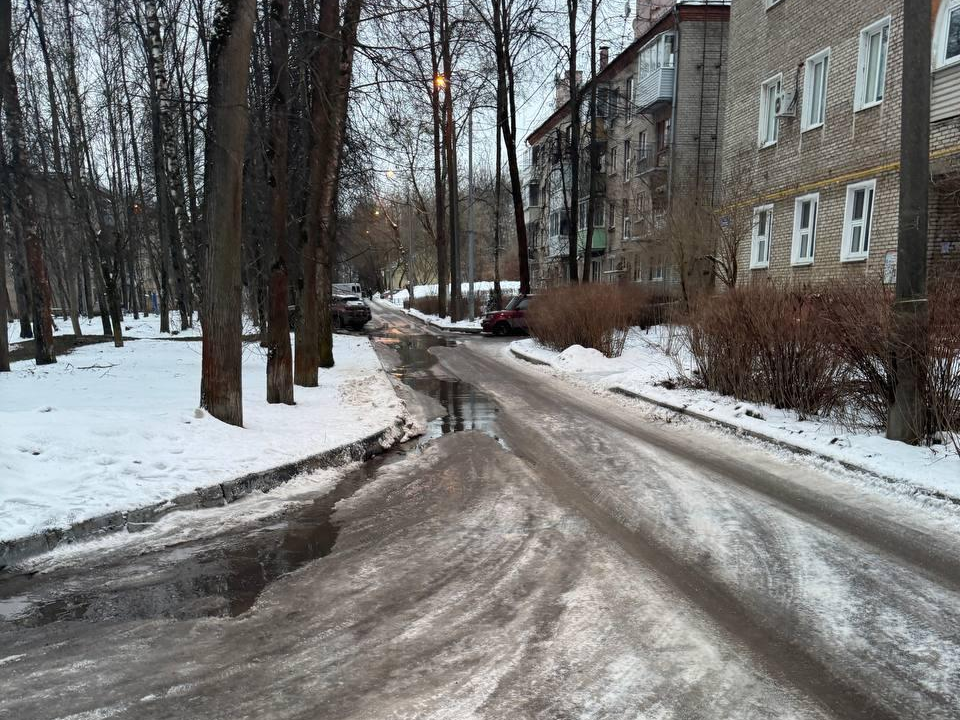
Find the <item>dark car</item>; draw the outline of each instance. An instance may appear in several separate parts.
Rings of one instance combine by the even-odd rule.
[[[530,302],[534,296],[530,295],[517,295],[511,299],[503,310],[497,310],[485,313],[481,322],[481,328],[484,333],[491,333],[495,335],[505,335],[518,332],[526,332],[527,328],[526,312]]]
[[[334,327],[340,329],[348,327],[355,330],[361,329],[371,318],[371,311],[365,302],[357,295],[334,295],[331,302],[331,314]]]

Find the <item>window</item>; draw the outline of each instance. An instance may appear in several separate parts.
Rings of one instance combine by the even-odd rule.
[[[617,171],[617,152],[618,152],[616,147],[613,147],[610,152],[609,171],[611,174],[615,174]]]
[[[602,199],[595,200],[594,215],[594,228],[603,228],[605,221],[604,214],[605,208],[605,204]]]
[[[812,264],[814,259],[816,236],[816,228],[819,194],[813,194],[798,198],[795,202],[794,224],[791,262],[795,265]]]
[[[855,109],[860,110],[872,107],[882,102],[884,94],[890,25],[890,18],[888,17],[861,31],[858,70],[855,101]]]
[[[628,123],[632,118],[633,114],[634,92],[634,77],[630,77],[626,79],[625,92],[625,116]]]
[[[577,220],[578,227],[578,231],[585,231],[587,227],[587,218],[588,204],[586,200],[582,200],[579,202],[578,221]]]
[[[934,57],[936,65],[940,67],[960,62],[960,0],[947,0],[943,4],[938,18],[935,38],[936,48]]]
[[[591,280],[596,282],[602,279],[602,260],[591,260]]]
[[[649,280],[653,282],[661,282],[664,278],[664,264],[663,257],[659,255],[651,265],[649,271]]]
[[[624,180],[629,182],[632,162],[631,145],[631,139],[625,139],[623,145],[624,164],[623,169]]]
[[[811,130],[824,125],[827,93],[827,82],[830,50],[826,49],[806,60],[804,87],[803,109],[801,127],[802,131]]]
[[[657,144],[658,154],[661,153],[669,148],[671,140],[671,122],[670,118],[657,122],[656,128],[657,136]]]
[[[841,255],[841,261],[853,261],[866,259],[869,251],[876,181],[872,180],[848,186],[845,211]]]
[[[549,237],[555,238],[560,236],[561,220],[561,214],[559,210],[550,213],[549,220]]]
[[[647,164],[648,151],[647,136],[647,131],[640,131],[636,151],[637,162],[636,163],[636,172],[638,173],[642,171]]]
[[[623,240],[630,240],[632,232],[632,225],[631,221],[630,216],[625,214],[623,218],[622,224],[622,228],[623,232],[622,237]]]
[[[616,226],[616,205],[614,201],[610,201],[609,204],[607,221],[609,222],[608,227],[610,230],[614,230]]]
[[[761,148],[777,144],[779,126],[776,111],[777,100],[781,94],[782,86],[782,74],[765,81],[761,87],[759,134],[759,144]]]
[[[633,265],[633,278],[634,282],[640,282],[643,276],[642,273],[642,265],[639,258],[635,258]]]
[[[753,219],[751,259],[750,265],[751,269],[767,268],[769,266],[770,246],[773,229],[773,204],[755,208]]]
[[[639,77],[641,81],[662,68],[674,68],[675,54],[675,41],[673,33],[665,33],[642,49],[639,54]]]

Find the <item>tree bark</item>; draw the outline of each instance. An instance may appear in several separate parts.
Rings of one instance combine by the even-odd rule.
[[[242,381],[241,210],[244,146],[247,127],[247,89],[255,7],[254,0],[219,0],[215,6],[209,46],[208,87],[208,116],[205,171],[205,214],[207,246],[203,319],[201,405],[215,417],[227,423],[242,426]]]
[[[578,282],[578,265],[577,261],[578,247],[579,182],[580,107],[577,79],[577,20],[579,4],[577,0],[567,0],[569,40],[568,53],[568,72],[570,115],[570,140],[568,149],[571,180],[569,190],[568,225],[569,240],[568,245],[568,269],[570,282]]]
[[[439,29],[441,56],[444,77],[445,141],[449,211],[450,273],[451,288],[449,313],[453,321],[460,321],[463,316],[463,307],[460,268],[459,228],[459,197],[457,155],[457,140],[454,122],[454,105],[452,93],[453,78],[452,59],[450,45],[450,26],[448,14],[448,0],[440,0],[440,25]]]
[[[267,403],[294,404],[293,375],[293,359],[289,333],[287,252],[288,178],[287,170],[288,144],[287,94],[289,87],[289,37],[288,0],[268,0],[270,24],[269,28],[271,99],[271,127],[268,151],[271,193],[271,224],[274,252],[269,281],[267,359]]]
[[[435,0],[428,2],[427,15],[430,44],[431,66],[431,99],[434,163],[434,185],[436,218],[435,225],[435,240],[437,255],[438,299],[438,311],[441,318],[448,315],[448,291],[447,279],[449,270],[448,241],[446,227],[446,210],[445,206],[446,194],[443,175],[442,104],[440,98],[440,90],[435,81],[440,72],[435,9]]]
[[[22,229],[31,284],[31,302],[35,337],[35,358],[38,365],[54,363],[56,359],[53,339],[52,302],[50,285],[43,253],[43,244],[34,201],[33,192],[26,169],[26,150],[22,124],[22,112],[16,78],[13,67],[10,45],[12,11],[11,0],[0,0],[0,92],[6,117],[6,127],[10,145],[10,179],[15,189],[14,220]]]

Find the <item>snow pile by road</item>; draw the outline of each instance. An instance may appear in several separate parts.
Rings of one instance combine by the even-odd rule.
[[[82,347],[51,366],[36,367],[32,361],[14,363],[12,373],[0,375],[0,540],[22,537],[49,527],[61,527],[109,512],[161,502],[202,487],[300,459],[364,438],[391,425],[404,411],[367,338],[334,335],[335,368],[321,371],[318,388],[296,388],[296,407],[265,403],[265,352],[256,344],[246,344],[243,363],[244,429],[227,425],[198,410],[201,350],[199,341],[137,339],[118,349],[107,343]]]
[[[667,406],[679,408],[864,469],[882,476],[899,480],[932,492],[960,499],[960,457],[951,445],[915,447],[887,440],[882,434],[861,429],[855,431],[839,426],[831,420],[817,418],[798,420],[795,412],[764,405],[754,405],[709,391],[677,387],[672,380],[682,375],[689,377],[692,368],[689,359],[682,356],[677,360],[664,350],[675,340],[667,327],[656,327],[645,333],[635,328],[630,332],[621,358],[608,358],[597,352],[576,345],[559,352],[543,347],[533,338],[515,341],[509,347],[521,356],[549,366],[565,379],[596,389],[624,391]]]
[[[427,285],[417,285],[414,289],[414,294],[416,298],[437,296],[439,292],[439,287],[436,283]],[[402,306],[409,298],[408,288],[403,288],[394,293],[390,298],[394,303]],[[519,292],[520,281],[501,281],[501,291],[510,294],[515,294]],[[494,281],[476,281],[474,285],[475,292],[491,292],[494,287]],[[461,283],[461,292],[465,298],[469,290],[469,283]]]

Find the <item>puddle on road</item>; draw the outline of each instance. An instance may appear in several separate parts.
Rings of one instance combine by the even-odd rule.
[[[423,444],[451,432],[474,430],[487,433],[502,443],[494,430],[498,407],[490,398],[467,383],[431,372],[437,360],[429,351],[431,347],[456,345],[455,341],[428,335],[397,335],[376,338],[396,351],[401,361],[393,374],[409,387],[438,401],[445,414],[429,422],[425,435],[361,465],[342,479],[334,490],[310,503],[261,520],[259,524],[199,542],[194,550],[189,543],[127,560],[128,564],[104,566],[88,574],[74,567],[41,575],[0,576],[0,622],[7,621],[21,627],[34,627],[65,620],[103,621],[236,616],[248,610],[268,584],[308,562],[331,553],[340,529],[333,517],[336,504],[359,490],[384,465],[401,460],[410,452],[418,452]]]

